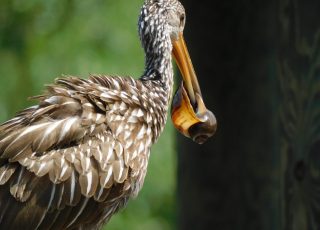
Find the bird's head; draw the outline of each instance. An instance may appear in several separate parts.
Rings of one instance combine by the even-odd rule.
[[[215,133],[217,125],[216,119],[213,113],[205,107],[202,97],[199,85],[187,48],[183,35],[186,18],[185,10],[181,3],[177,0],[146,0],[142,8],[139,20],[139,33],[144,47],[147,53],[158,52],[158,49],[163,48],[169,49],[177,64],[183,78],[183,80],[174,96],[171,108],[171,117],[175,127],[184,135],[190,138],[201,145],[204,142]],[[154,45],[158,42],[158,46]]]

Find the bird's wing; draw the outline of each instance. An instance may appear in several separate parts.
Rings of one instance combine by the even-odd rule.
[[[133,141],[126,140],[126,133],[130,131],[137,134],[135,144],[143,143],[143,147],[140,151],[150,151],[145,145],[145,139],[150,145],[151,137],[146,136],[147,128],[137,111],[133,117],[135,124],[129,124],[115,135],[118,129],[114,125],[120,125],[124,118],[134,112],[127,107],[129,102],[136,103],[127,95],[118,96],[119,86],[109,87],[108,94],[104,93],[105,88],[97,91],[99,87],[96,83],[74,78],[66,78],[58,80],[56,85],[49,86],[47,94],[37,97],[40,101],[39,105],[26,109],[15,117],[0,126],[0,196],[1,200],[5,199],[3,190],[5,185],[17,202],[25,202],[34,198],[35,190],[40,189],[39,182],[44,180],[49,181],[50,191],[46,192],[44,210],[61,209],[65,206],[77,206],[83,196],[89,198],[93,197],[95,201],[100,202],[113,199],[129,190],[132,183],[127,173],[132,174],[138,163],[146,160],[138,156],[139,151],[133,152],[134,146]],[[2,202],[0,206],[0,222],[8,205]],[[128,104],[124,102],[123,96],[127,97]],[[122,184],[120,189],[115,185]],[[111,110],[117,113],[110,114]],[[131,151],[128,145],[132,145]],[[116,192],[111,189],[120,190]]]

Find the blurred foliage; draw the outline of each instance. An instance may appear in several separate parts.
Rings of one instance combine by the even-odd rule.
[[[0,121],[2,122],[11,117],[18,111],[36,102],[25,100],[29,96],[41,94],[44,85],[52,83],[55,78],[63,74],[80,76],[85,78],[91,73],[129,75],[137,77],[143,72],[144,56],[137,33],[137,20],[143,0],[90,0],[84,1],[66,0],[62,1],[54,0],[0,0]],[[175,229],[175,223],[175,149],[172,126],[169,121],[164,133],[157,144],[153,147],[148,172],[144,186],[137,199],[130,201],[127,208],[111,219],[107,229],[129,229],[133,230],[154,229]]]

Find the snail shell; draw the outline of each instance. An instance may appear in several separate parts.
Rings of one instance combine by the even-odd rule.
[[[202,99],[201,95],[196,93],[196,104],[192,105],[187,93],[182,82],[174,95],[173,101],[171,107],[171,118],[175,127],[184,135],[190,138],[194,141],[199,144],[203,144],[209,138],[215,134],[217,127],[217,122],[215,117],[213,113],[205,107],[204,103]]]

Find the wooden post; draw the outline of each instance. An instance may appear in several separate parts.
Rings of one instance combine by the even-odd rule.
[[[179,228],[184,230],[193,229],[267,229],[319,229],[320,175],[320,98],[320,1],[312,0],[304,1],[300,0],[260,1],[239,0],[223,1],[201,1],[183,0],[187,13],[185,37],[200,82],[207,107],[215,112],[218,122],[218,130],[216,136],[205,144],[200,146],[179,135],[178,140],[179,159],[178,164],[178,194]]]

